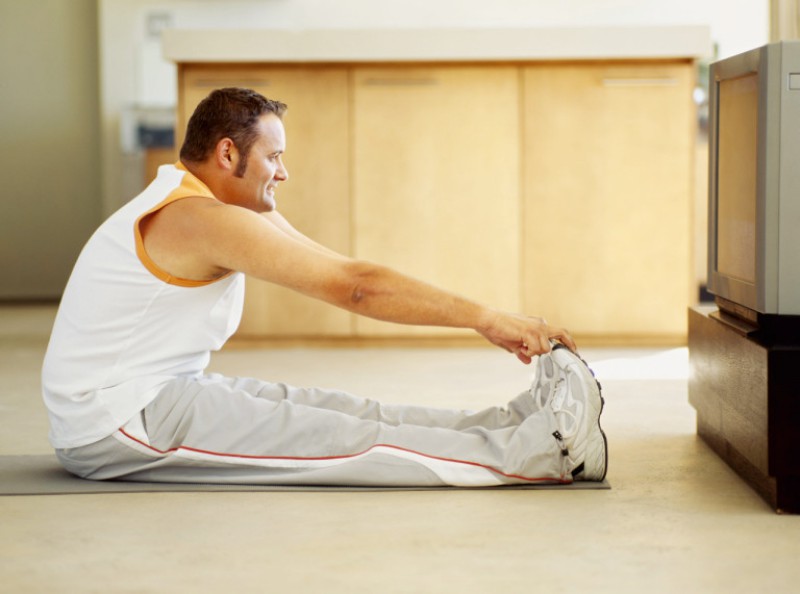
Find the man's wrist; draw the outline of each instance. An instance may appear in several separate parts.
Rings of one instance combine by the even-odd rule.
[[[481,335],[487,335],[491,329],[495,325],[495,321],[498,315],[496,311],[488,307],[478,306],[479,308],[476,317],[476,321],[473,329]]]

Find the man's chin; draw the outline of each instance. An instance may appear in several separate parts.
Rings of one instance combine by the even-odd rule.
[[[275,210],[277,206],[276,202],[274,198],[268,198],[263,201],[262,208],[263,212],[271,212]]]

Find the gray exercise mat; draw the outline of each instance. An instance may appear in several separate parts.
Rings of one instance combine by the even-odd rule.
[[[206,492],[227,491],[234,492],[257,491],[277,491],[300,492],[306,491],[329,492],[355,492],[449,490],[457,489],[453,487],[363,487],[331,486],[303,486],[165,483],[121,481],[94,481],[77,478],[63,469],[54,455],[0,456],[0,495],[46,495],[147,492]],[[528,490],[569,489],[611,489],[607,481],[597,482],[577,482],[567,485],[520,485],[478,488],[476,489]]]

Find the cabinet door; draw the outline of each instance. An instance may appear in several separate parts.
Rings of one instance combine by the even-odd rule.
[[[353,78],[353,208],[355,255],[359,258],[383,263],[423,280],[496,307],[516,310],[519,305],[519,82],[518,70],[514,67],[490,66],[425,66],[365,67],[355,67]],[[420,335],[464,333],[454,330],[393,325],[356,317],[356,330],[359,335]]]
[[[692,100],[693,69],[690,63],[632,64],[601,64],[539,65],[524,68],[524,161],[523,302],[527,312],[541,315],[581,336],[623,337],[628,336],[680,339],[686,335],[686,314],[690,299],[691,257],[690,215],[692,206],[695,115]]]
[[[296,228],[316,241],[344,254],[350,253],[349,165],[348,136],[348,74],[346,68],[326,67],[235,66],[226,64],[221,66],[197,65],[182,66],[181,120],[187,121],[197,103],[215,88],[226,86],[242,86],[254,89],[267,97],[282,101],[289,106],[284,118],[287,140],[284,162],[289,173],[289,180],[280,185],[277,194],[278,209]],[[351,333],[352,314],[280,287],[248,277],[244,311],[239,336],[272,336],[347,335]]]

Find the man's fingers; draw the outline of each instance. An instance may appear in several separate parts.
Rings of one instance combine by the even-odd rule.
[[[549,328],[549,335],[551,339],[556,339],[563,344],[573,352],[577,351],[577,346],[575,342],[572,338],[570,334],[566,329],[558,328]]]

